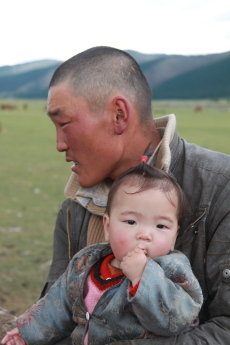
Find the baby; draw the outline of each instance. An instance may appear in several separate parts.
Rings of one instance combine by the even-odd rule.
[[[184,215],[186,202],[183,192],[180,187],[170,175],[141,161],[139,165],[123,173],[113,184],[109,193],[107,207],[103,219],[105,238],[108,243],[97,244],[85,248],[76,254],[71,261],[65,273],[59,278],[46,295],[17,319],[17,328],[7,333],[1,344],[14,345],[26,345],[51,344],[71,335],[73,344],[105,344],[124,339],[151,338],[158,336],[174,336],[192,329],[197,323],[197,318],[203,301],[202,292],[198,282],[192,272],[188,259],[178,251],[174,250],[175,241]]]

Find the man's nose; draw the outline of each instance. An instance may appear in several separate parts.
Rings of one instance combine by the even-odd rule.
[[[62,152],[67,151],[68,147],[64,142],[57,141],[56,146],[57,151]]]
[[[56,141],[56,147],[57,151],[61,152],[66,151],[67,151],[68,147],[68,146],[65,141],[62,134],[63,133],[57,132]]]

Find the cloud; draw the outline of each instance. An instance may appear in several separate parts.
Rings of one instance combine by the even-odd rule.
[[[106,45],[124,49],[130,49],[145,53],[158,53],[192,55],[229,51],[229,37],[230,31],[229,19],[230,13],[230,4],[223,0],[173,0],[146,0],[142,1],[136,0],[87,0],[83,1],[67,0],[60,2],[53,0],[42,0],[35,2],[27,0],[14,0],[9,2],[5,1],[2,5],[0,28],[2,33],[1,46],[0,65],[9,64],[14,64],[22,62],[49,58],[50,59],[64,60],[90,47],[100,45]]]

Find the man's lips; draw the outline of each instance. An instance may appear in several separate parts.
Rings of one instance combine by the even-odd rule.
[[[75,161],[68,156],[66,156],[65,159],[67,163],[73,162],[71,163],[73,163],[71,167],[71,170],[76,173],[78,172],[78,168],[77,168],[79,164],[79,162],[77,161]]]
[[[72,165],[71,170],[75,173],[79,173],[79,169],[78,166],[79,168],[79,164],[80,163],[76,162]]]
[[[73,166],[76,165],[80,164],[78,162],[73,160],[73,159],[66,157],[65,161],[66,159],[66,162],[70,163],[68,162],[74,162]]]
[[[74,162],[74,158],[73,160],[69,155],[66,154],[65,156],[65,160],[68,162]]]

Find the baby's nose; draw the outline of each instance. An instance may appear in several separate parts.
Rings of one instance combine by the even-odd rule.
[[[141,233],[138,235],[138,239],[145,240],[146,241],[150,241],[152,237],[151,236],[149,232],[144,232],[142,233]]]

